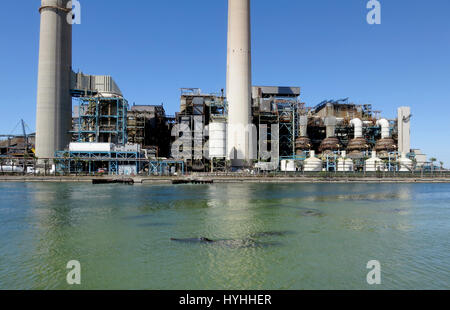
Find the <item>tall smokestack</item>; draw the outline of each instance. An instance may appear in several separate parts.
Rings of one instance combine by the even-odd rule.
[[[227,60],[227,88],[226,86],[228,105],[228,122],[227,145],[227,155],[228,159],[234,159],[233,166],[241,166],[244,160],[249,160],[251,151],[248,131],[251,117],[251,40],[250,17],[250,0],[229,0],[228,5],[228,37]]]
[[[72,48],[72,27],[69,16],[71,9],[66,8],[70,0],[42,0],[40,11],[41,16],[38,79],[37,106],[36,129],[36,156],[39,158],[53,158],[55,151],[64,149],[70,141],[70,136],[72,112],[72,107],[70,90],[71,80]]]

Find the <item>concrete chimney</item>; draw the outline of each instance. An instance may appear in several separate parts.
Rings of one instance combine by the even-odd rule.
[[[411,153],[411,118],[412,116],[410,107],[399,107],[398,110],[398,151],[401,153]]]
[[[250,0],[229,0],[228,5],[228,37],[227,60],[227,84],[226,89],[228,105],[227,155],[227,158],[232,160],[232,166],[242,166],[244,161],[251,159],[251,143],[250,139],[251,133],[250,127],[251,121],[251,88],[252,84],[251,73],[251,40],[250,17]]]
[[[72,48],[72,26],[68,17],[71,11],[67,6],[70,0],[42,0],[39,11],[41,15],[39,60],[38,75],[37,110],[36,125],[36,156],[39,158],[53,158],[55,151],[64,149],[70,141],[70,136],[72,112],[72,107],[70,90],[71,80]]]

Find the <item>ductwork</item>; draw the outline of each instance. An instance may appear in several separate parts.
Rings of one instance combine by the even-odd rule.
[[[326,117],[324,122],[326,127],[326,139],[323,140],[318,150],[324,153],[325,152],[332,152],[339,149],[341,147],[339,139],[335,137],[335,133],[336,129],[337,121],[336,117],[332,116],[327,116],[329,117]]]
[[[398,110],[398,151],[402,153],[409,153],[411,150],[411,113],[411,107],[399,107]]]
[[[335,131],[337,122],[336,117],[332,116],[329,116],[325,118],[326,133],[326,137],[328,138],[335,137]]]
[[[349,153],[349,158],[357,159],[358,158],[362,158],[363,154],[362,153],[363,150],[368,148],[367,142],[365,138],[363,136],[363,124],[364,124],[362,120],[358,118],[354,118],[356,119],[351,120],[350,125],[354,126],[354,139],[350,140],[347,146],[347,150],[351,153]]]
[[[362,130],[363,128],[363,123],[360,118],[356,118],[352,120],[351,119],[350,125],[354,126],[354,138],[362,138],[363,136]]]
[[[308,117],[306,116],[300,116],[299,124],[300,130],[300,137],[307,137],[307,133]]]
[[[306,151],[311,149],[311,141],[308,137],[307,129],[308,123],[308,116],[304,115],[299,117],[299,127],[300,129],[299,136],[295,141],[295,146],[296,154],[299,155],[303,155],[305,150]]]
[[[382,132],[382,139],[389,138],[390,138],[390,125],[388,120],[386,119],[381,119],[376,122],[376,126],[381,126]]]

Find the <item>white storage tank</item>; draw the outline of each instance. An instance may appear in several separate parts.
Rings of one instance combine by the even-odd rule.
[[[305,160],[304,165],[304,171],[309,172],[317,172],[322,171],[323,161],[318,158],[315,157],[315,151],[311,150],[313,151],[310,151],[310,157]]]
[[[372,157],[365,162],[365,167],[366,171],[371,172],[380,171],[384,171],[384,165],[383,161],[379,158],[377,156],[376,150],[375,152],[373,149],[372,153]]]
[[[137,169],[136,165],[119,165],[119,169],[118,174],[121,175],[127,175],[125,176],[133,175],[137,175]]]
[[[209,158],[225,158],[227,154],[226,153],[226,147],[227,125],[225,122],[214,122],[209,124]]]
[[[413,167],[413,162],[411,159],[407,158],[406,153],[402,153],[401,157],[399,161],[400,170],[398,171],[403,172],[408,172],[412,171]]]
[[[281,160],[280,163],[280,167],[281,171],[290,172],[294,172],[296,171],[296,167],[295,162],[294,160]]]
[[[277,163],[271,162],[259,162],[255,164],[255,168],[260,169],[262,171],[272,171],[277,170]]]
[[[13,172],[22,173],[24,172],[23,167],[19,166],[7,165],[1,165],[0,170],[0,172]]]
[[[81,143],[77,142],[75,143],[70,143],[69,147],[69,151],[74,152],[111,152],[113,151],[113,147],[114,145],[110,143]]]
[[[341,153],[341,157],[338,159],[337,170],[337,171],[344,172],[349,172],[354,170],[354,165],[353,161],[349,158],[345,157],[347,156],[346,151],[342,151]]]
[[[136,153],[140,153],[141,151],[141,146],[138,144],[125,144],[127,145],[114,146],[110,149],[113,150],[116,152],[121,152]]]

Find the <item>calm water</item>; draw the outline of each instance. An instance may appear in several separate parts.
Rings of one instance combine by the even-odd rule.
[[[366,283],[366,265],[369,260],[379,260],[382,268],[382,284],[377,289],[450,289],[450,184],[370,185],[310,184],[269,185],[245,184],[191,186],[126,186],[120,185],[0,183],[0,289],[71,289],[66,282],[66,263],[71,260],[80,260],[82,271],[82,289],[374,289]],[[170,238],[192,238],[201,236],[220,241],[215,243],[187,243],[171,241]]]

